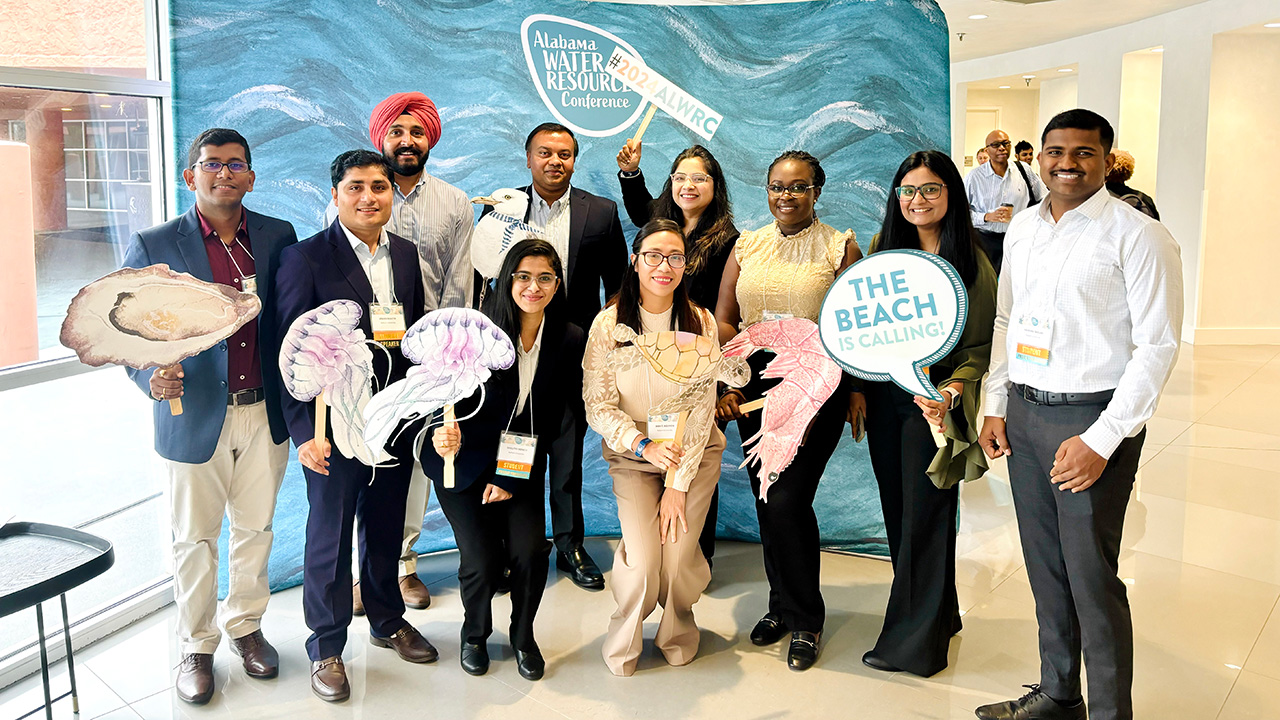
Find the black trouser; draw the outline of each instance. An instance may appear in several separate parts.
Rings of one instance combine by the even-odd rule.
[[[541,487],[529,480],[530,486],[514,493],[509,500],[485,504],[481,502],[486,483],[477,482],[459,493],[436,486],[436,497],[453,530],[459,553],[458,575],[464,615],[461,637],[463,642],[483,645],[492,632],[492,601],[495,586],[506,568],[510,570],[512,612],[509,635],[513,649],[528,651],[537,649],[533,631],[534,619],[545,588],[549,563]]]
[[[780,617],[792,631],[822,632],[825,619],[825,607],[820,588],[820,535],[813,503],[822,474],[842,435],[848,410],[848,394],[838,389],[820,409],[809,428],[807,439],[798,449],[792,462],[768,489],[767,502],[760,501],[759,465],[749,465],[752,490],[754,494],[766,574],[770,587],[768,610]],[[760,380],[760,371],[774,355],[761,350],[749,358],[753,379],[744,390],[747,400],[754,400],[780,381],[776,379]],[[758,410],[737,420],[740,435],[746,441],[760,430],[764,410]]]
[[[582,503],[582,479],[583,445],[587,427],[581,389],[565,389],[568,395],[559,435],[552,441],[549,453],[549,502],[555,547],[561,551],[568,551],[582,543],[584,536],[584,523]],[[581,362],[576,359],[565,359],[564,362]]]
[[[949,640],[961,627],[955,580],[955,563],[958,486],[944,491],[936,487],[925,472],[938,450],[931,436],[933,431],[910,395],[892,383],[874,382],[866,383],[866,429],[871,461],[878,485],[894,572],[894,576],[883,626],[874,651],[892,665],[917,675],[928,677],[947,667]]]
[[[305,622],[313,632],[305,643],[312,662],[343,654],[353,609],[351,557],[353,524],[357,518],[362,599],[373,635],[389,637],[407,624],[403,617],[405,608],[398,583],[398,565],[403,537],[403,523],[395,520],[405,515],[409,480],[413,465],[412,448],[416,428],[410,427],[392,435],[398,438],[387,448],[400,463],[375,470],[336,451],[329,458],[328,477],[304,468],[309,506],[304,554],[303,605]]]
[[[1005,233],[999,233],[978,229],[976,230],[978,237],[980,246],[986,254],[994,269],[998,279],[1002,263]]]
[[[1132,716],[1133,629],[1126,589],[1117,572],[1124,516],[1135,478],[1146,430],[1120,443],[1096,483],[1080,493],[1062,492],[1048,479],[1060,443],[1087,430],[1105,409],[1105,404],[1044,406],[1033,404],[1012,392],[1008,408],[1008,436],[1012,452],[1008,465],[1023,552],[1036,606],[1041,662],[1040,688],[1053,699],[1069,702],[1081,697],[1081,651],[1088,666],[1088,699],[1090,720],[1129,720]]]

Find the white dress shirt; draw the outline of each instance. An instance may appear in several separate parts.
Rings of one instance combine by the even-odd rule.
[[[1005,256],[1000,278],[989,375],[985,383],[984,415],[1005,417],[1010,384],[1024,384],[1043,391],[1084,393],[1116,391],[1099,419],[1081,435],[1085,444],[1107,459],[1124,438],[1136,436],[1152,415],[1178,355],[1183,314],[1182,268],[1178,244],[1163,225],[1111,196],[1104,187],[1074,210],[1068,211],[1055,223],[1047,202],[1014,218],[1005,239]],[[1053,326],[1047,367],[1016,358],[1020,317],[1048,318]]]
[[[567,188],[564,194],[550,204],[545,201],[535,188],[531,186],[531,206],[529,216],[529,224],[542,229],[549,242],[554,246],[561,259],[566,262],[569,256],[570,210],[570,194],[571,188]],[[567,292],[568,279],[566,276],[564,283]]]
[[[519,389],[515,413],[519,414],[523,411],[526,401],[530,394],[539,359],[545,321],[545,316],[538,328],[537,335],[529,351],[525,351],[521,337],[515,337],[518,360],[518,369]]]
[[[418,250],[427,312],[444,307],[469,307],[472,301],[473,271],[470,254],[471,233],[475,218],[473,207],[463,191],[423,171],[417,183],[407,196],[403,194],[398,184],[393,183],[394,197],[391,217],[385,229],[414,243]],[[326,210],[325,223],[330,225],[337,216],[337,206],[331,202]]]
[[[1027,184],[1015,164],[1019,161],[1011,159],[1003,177],[996,174],[990,162],[980,165],[968,174],[964,180],[974,228],[996,233],[1006,233],[1010,224],[989,222],[984,219],[985,214],[996,210],[1004,203],[1012,203],[1012,213],[1016,215],[1026,209],[1032,201]],[[1047,197],[1047,189],[1041,180],[1027,165],[1023,164],[1034,191],[1034,197],[1042,200]]]
[[[389,249],[389,240],[385,226],[380,232],[378,243],[373,253],[370,253],[368,246],[356,236],[344,225],[344,224],[338,222],[351,245],[359,262],[373,289],[376,302],[385,304],[395,302],[392,262]]]

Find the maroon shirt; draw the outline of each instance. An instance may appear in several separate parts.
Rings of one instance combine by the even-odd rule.
[[[242,209],[242,219],[236,235],[236,241],[229,246],[223,243],[212,227],[197,209],[206,250],[215,282],[243,290],[243,277],[253,277],[256,271],[251,253],[251,245],[247,230],[247,214]],[[228,352],[228,388],[231,393],[263,387],[260,358],[257,349],[257,317],[243,326],[227,340]]]

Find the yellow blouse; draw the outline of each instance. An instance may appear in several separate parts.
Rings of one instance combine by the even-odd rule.
[[[762,321],[767,311],[772,317],[781,314],[818,321],[822,302],[843,260],[846,243],[856,237],[852,230],[840,232],[816,219],[814,223],[800,232],[790,236],[782,235],[778,230],[776,221],[757,230],[742,233],[734,251],[740,268],[736,289],[742,328]]]

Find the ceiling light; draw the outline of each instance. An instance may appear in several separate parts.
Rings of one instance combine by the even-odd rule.
[[[968,16],[968,20],[983,20],[988,18],[988,15],[982,14],[976,14]]]
[[[1280,29],[1280,22],[1276,22],[1274,23],[1270,23],[1264,24],[1263,28],[1274,29]]]
[[[1021,77],[1026,80],[1033,79],[1037,76],[1033,74],[1022,75]]]
[[[1159,47],[1158,48],[1154,48],[1150,51],[1153,53],[1163,53],[1165,48]]]
[[[61,111],[65,112],[69,112],[73,111],[73,108],[69,107],[65,107],[61,108]]]
[[[1008,85],[1002,85],[998,87],[1000,88],[998,89],[1009,89],[1012,87]]]
[[[1063,73],[1066,73],[1073,72],[1073,68],[1062,68],[1057,71]]]
[[[99,107],[104,109],[108,109],[112,108],[112,104],[100,104]]]

